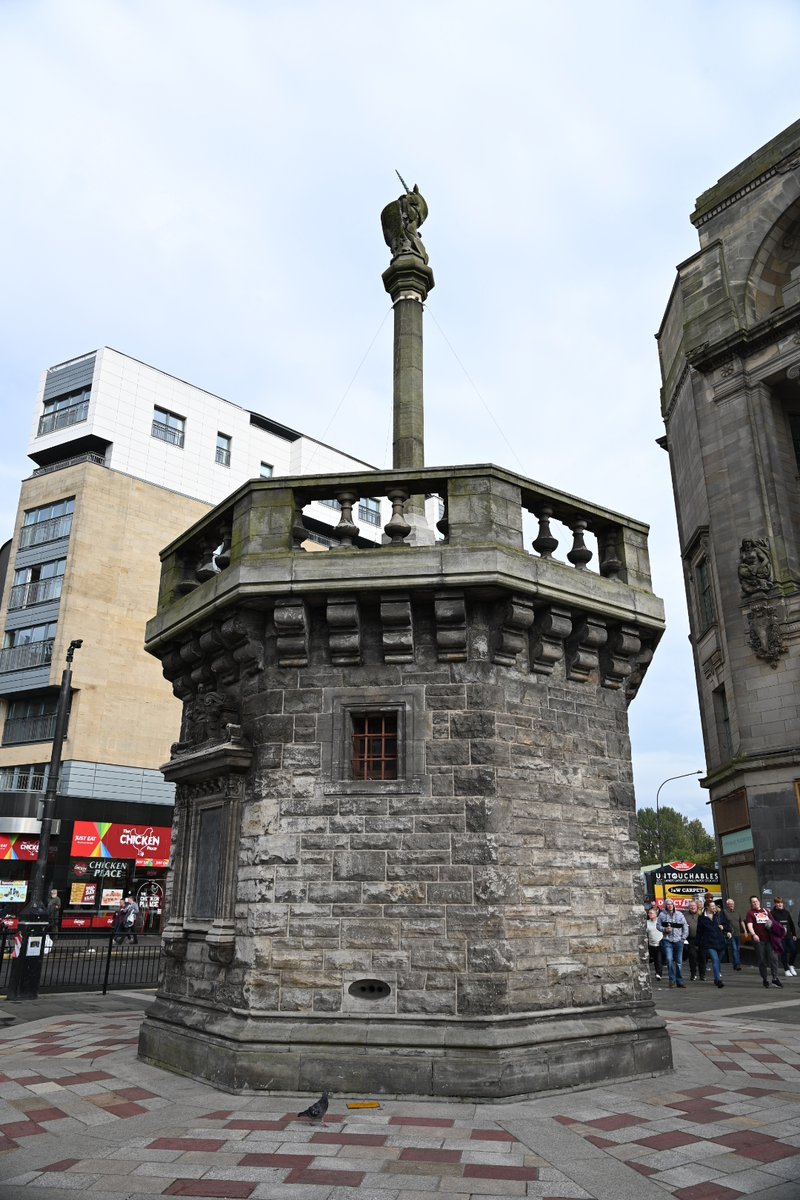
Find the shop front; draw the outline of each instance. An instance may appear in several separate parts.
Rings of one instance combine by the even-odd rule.
[[[60,927],[65,930],[109,929],[125,895],[131,892],[140,906],[143,930],[159,932],[163,910],[166,871],[169,864],[171,829],[167,827],[87,821],[77,821],[73,824],[66,892]]]
[[[38,822],[16,819],[9,823],[14,826],[29,825],[35,829],[37,833],[9,830],[0,833],[0,919],[7,929],[15,929],[17,914],[27,900],[30,877],[39,852]],[[48,861],[53,862],[55,852],[51,848]]]

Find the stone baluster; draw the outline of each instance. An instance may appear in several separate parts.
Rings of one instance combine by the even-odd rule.
[[[411,527],[404,517],[404,506],[409,494],[403,489],[395,488],[386,493],[392,504],[392,516],[383,529],[392,545],[404,545],[404,539],[408,537],[411,532]]]
[[[298,504],[295,506],[293,519],[291,527],[291,535],[294,549],[300,549],[303,542],[308,538],[308,532],[304,523],[303,513],[301,505]]]
[[[335,495],[341,510],[340,519],[336,527],[335,532],[340,541],[339,549],[355,547],[355,540],[358,534],[358,527],[352,520],[352,509],[358,498],[355,493],[343,491]]]
[[[443,509],[441,518],[436,522],[436,528],[442,535],[444,539],[449,539],[449,521],[448,516],[447,501],[446,497],[439,497]]]
[[[594,553],[586,547],[584,540],[584,533],[587,528],[587,521],[581,517],[571,522],[570,527],[573,533],[573,546],[566,556],[577,570],[585,570]]]
[[[216,565],[220,571],[224,570],[230,565],[231,543],[231,523],[229,522],[220,528],[220,540],[218,544],[218,549],[214,557]]]
[[[202,583],[214,577],[219,572],[215,562],[215,553],[220,543],[217,529],[206,530],[203,537],[201,555],[198,561],[195,573],[197,580]]]
[[[557,538],[552,535],[550,527],[550,520],[553,514],[552,508],[548,506],[542,506],[535,515],[539,522],[539,530],[537,538],[532,543],[533,549],[543,558],[550,558],[557,548],[559,543]]]
[[[600,575],[615,580],[620,580],[623,569],[623,563],[618,553],[616,529],[609,527],[598,535],[598,544],[600,560],[599,565]]]

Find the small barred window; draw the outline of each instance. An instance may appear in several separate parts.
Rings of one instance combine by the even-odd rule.
[[[398,719],[397,712],[351,714],[352,726],[352,778],[358,780],[394,780],[398,778]]]

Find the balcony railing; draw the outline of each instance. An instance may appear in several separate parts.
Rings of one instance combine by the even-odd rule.
[[[72,513],[23,526],[20,532],[19,543],[20,549],[68,537],[71,531]]]
[[[88,452],[83,454],[63,459],[36,469],[32,473],[32,477],[37,477],[76,465],[82,463],[87,462],[102,466],[106,465],[104,456],[92,452]]]
[[[88,415],[89,401],[86,399],[77,404],[46,413],[39,419],[38,436],[42,436],[56,430],[76,424],[86,420]]]
[[[16,585],[10,589],[8,610],[20,609],[60,598],[62,588],[63,576],[58,576]]]
[[[222,465],[226,467],[230,467],[231,453],[230,449],[221,447],[216,447],[215,458],[217,464]]]
[[[4,724],[3,733],[3,745],[11,745],[31,742],[52,741],[55,732],[56,714],[52,713],[35,717],[23,718],[7,718]]]
[[[51,661],[54,639],[31,642],[16,646],[0,649],[0,673],[5,673],[48,665]]]
[[[158,439],[169,443],[178,447],[183,447],[184,443],[184,431],[156,420],[152,421],[152,436]]]

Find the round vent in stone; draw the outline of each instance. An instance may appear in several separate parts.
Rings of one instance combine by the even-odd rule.
[[[348,988],[349,994],[356,998],[366,1000],[377,1000],[385,998],[389,995],[391,990],[390,985],[383,981],[375,979],[360,979],[351,983]]]

